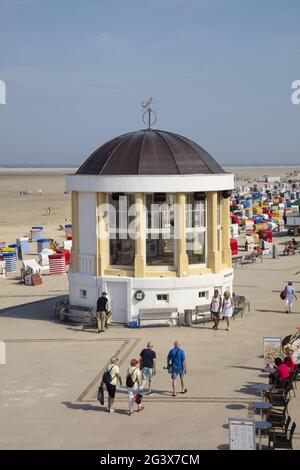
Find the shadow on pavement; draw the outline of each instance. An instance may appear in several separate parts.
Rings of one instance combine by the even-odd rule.
[[[229,450],[229,444],[220,444],[222,445],[218,445],[217,448],[219,450]]]
[[[27,303],[5,308],[0,310],[0,317],[7,317],[20,318],[30,320],[42,320],[49,321],[57,323],[58,321],[54,314],[54,308],[56,303],[66,297],[66,295],[61,295],[52,297],[42,300]],[[38,296],[41,297],[41,295]]]
[[[239,404],[228,404],[230,405],[226,405],[226,408],[230,409],[235,410],[245,409],[246,407],[245,405]],[[228,426],[227,424],[226,426]]]

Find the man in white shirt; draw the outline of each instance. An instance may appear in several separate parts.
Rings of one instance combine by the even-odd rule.
[[[286,296],[285,301],[285,305],[286,313],[290,313],[291,312],[293,299],[295,297],[296,301],[297,300],[297,296],[296,296],[294,287],[293,286],[291,281],[289,281],[287,287],[286,285],[285,292],[284,290]]]

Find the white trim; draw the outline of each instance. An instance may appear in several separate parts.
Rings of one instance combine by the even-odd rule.
[[[229,190],[234,188],[234,178],[233,174],[227,173],[222,174],[194,175],[154,175],[150,176],[140,175],[70,175],[66,175],[66,185],[67,189],[72,191],[95,192],[124,192],[131,193],[140,192],[145,193],[166,192],[177,193],[181,192],[208,191],[214,191]]]

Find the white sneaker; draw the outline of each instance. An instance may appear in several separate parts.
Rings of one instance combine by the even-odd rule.
[[[115,412],[115,410],[111,408],[110,408],[109,412],[111,413]]]

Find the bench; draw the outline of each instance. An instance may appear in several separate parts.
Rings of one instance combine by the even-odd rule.
[[[232,264],[233,264],[236,269],[238,263],[239,264],[242,266],[243,262],[243,255],[236,255],[238,256],[233,256],[232,259]]]
[[[233,319],[240,314],[241,316],[241,318],[243,318],[244,312],[247,306],[248,310],[249,313],[250,311],[250,303],[244,296],[240,296],[236,295],[234,296],[233,297],[234,304],[233,313]]]
[[[93,312],[93,308],[89,307],[76,306],[74,305],[66,304],[64,305],[58,305],[55,310],[55,313],[58,319],[62,321],[68,319],[76,323],[82,323],[82,329],[88,326],[97,326],[97,322],[95,314]]]
[[[212,304],[209,303],[205,304],[204,304],[196,306],[196,322],[198,318],[198,316],[202,318],[202,324],[203,326],[206,321],[211,321],[210,305]],[[209,315],[206,314],[209,313]]]
[[[249,254],[244,256],[243,258],[243,262],[244,264],[248,264],[256,262],[256,257],[257,257],[255,252],[253,252]]]
[[[180,315],[177,308],[167,307],[163,308],[149,308],[139,309],[138,320],[138,325],[139,329],[141,326],[141,322],[146,320],[150,321],[155,320],[176,320],[179,327],[180,325]],[[173,315],[175,312],[176,316]]]

